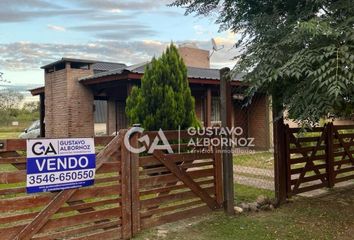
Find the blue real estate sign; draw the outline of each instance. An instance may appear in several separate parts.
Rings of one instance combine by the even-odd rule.
[[[72,138],[68,139],[35,139],[27,140],[27,193],[32,193],[54,191],[83,187],[93,185],[95,176],[96,160],[94,142],[93,138]]]

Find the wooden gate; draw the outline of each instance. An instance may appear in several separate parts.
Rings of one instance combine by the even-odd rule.
[[[284,151],[287,168],[286,170],[287,174],[287,196],[289,197],[293,195],[325,187],[331,188],[337,183],[354,179],[354,126],[334,126],[331,122],[323,127],[314,128],[305,130],[298,128],[293,128],[285,127],[285,147]]]
[[[222,189],[222,172],[221,151],[217,148],[192,147],[187,144],[191,139],[186,132],[170,131],[164,131],[165,135],[170,143],[176,143],[171,145],[174,153],[170,154],[157,150],[150,154],[140,154],[140,156],[132,154],[131,162],[132,176],[132,197],[133,209],[132,211],[133,233],[139,232],[139,230],[193,216],[197,216],[203,213],[220,208],[223,202]],[[131,137],[132,146],[137,146],[138,135]],[[150,139],[154,139],[158,132],[146,132]],[[203,136],[199,136],[199,140],[206,138]]]
[[[97,155],[96,181],[95,186],[52,193],[46,193],[27,195],[25,187],[26,173],[25,140],[11,140],[0,142],[0,235],[2,240],[13,239],[36,239],[40,240],[55,239],[128,239],[142,229],[193,216],[219,208],[222,204],[222,185],[220,152],[215,151],[205,152],[189,152],[185,144],[172,146],[176,153],[179,148],[181,153],[168,154],[162,151],[156,151],[151,154],[136,155],[130,152],[122,142],[127,130],[121,130],[116,138],[96,138],[94,143],[106,145]],[[180,133],[173,131],[166,134],[170,141],[177,141],[178,136],[187,136],[184,132]],[[130,140],[132,146],[139,144],[137,135],[133,135]],[[147,132],[148,136],[155,136],[156,132]]]

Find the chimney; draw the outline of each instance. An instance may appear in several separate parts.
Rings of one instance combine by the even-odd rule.
[[[94,133],[93,103],[94,99],[92,92],[85,86],[79,83],[78,78],[94,74],[91,65],[95,62],[85,60],[64,58],[41,68],[45,70],[45,119],[46,129],[45,136],[50,138],[69,137],[92,137]]]
[[[209,51],[207,50],[200,49],[195,45],[197,44],[184,44],[179,46],[179,53],[183,59],[186,65],[186,66],[190,67],[205,68],[210,68],[210,64]]]

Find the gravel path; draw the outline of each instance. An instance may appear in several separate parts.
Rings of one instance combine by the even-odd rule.
[[[266,169],[257,168],[241,166],[239,165],[235,165],[234,168],[234,178],[235,182],[240,184],[268,190],[274,190],[274,183],[273,181],[274,177],[274,173],[272,170]]]
[[[274,171],[269,169],[265,169],[236,165],[232,168],[234,169],[234,179],[236,183],[257,188],[270,190],[274,191]],[[309,197],[318,196],[327,193],[329,189],[323,188],[299,194],[300,196]],[[344,182],[336,184],[335,188],[345,187],[350,185],[354,185],[354,181],[347,181],[349,182]],[[309,183],[305,183],[301,186],[305,186],[309,184],[316,184],[316,181]],[[296,178],[299,176],[292,176]],[[319,179],[317,183],[320,183]]]

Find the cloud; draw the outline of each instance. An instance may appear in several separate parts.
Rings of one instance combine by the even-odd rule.
[[[89,32],[108,31],[117,31],[115,30],[121,31],[134,29],[141,30],[147,29],[149,28],[144,25],[140,24],[129,23],[125,22],[127,23],[118,22],[120,23],[107,23],[99,24],[85,25],[70,27],[67,29],[78,31]]]
[[[67,31],[86,32],[92,39],[103,40],[129,40],[155,37],[158,33],[157,30],[150,27],[145,23],[136,22],[138,14],[143,14],[155,16],[158,15],[163,15],[171,17],[181,16],[181,13],[167,9],[161,8],[174,0],[132,0],[128,1],[108,0],[77,0],[73,1],[67,0],[58,1],[44,0],[0,0],[0,24],[12,23],[27,22],[37,19],[50,19],[46,22],[55,22],[56,18],[70,18],[74,19],[67,24],[60,26],[49,24],[47,28],[54,31]],[[75,24],[85,23],[85,25],[75,25]]]
[[[90,14],[94,12],[91,10],[84,10],[86,9],[78,10],[70,10],[66,9],[60,10],[43,10],[25,11],[21,10],[3,9],[0,8],[0,24],[3,23],[22,22],[27,21],[38,18],[48,18],[60,16],[86,16]]]
[[[113,9],[108,10],[108,12],[115,13],[120,13],[123,11],[121,9],[117,8]]]
[[[85,25],[70,27],[69,26],[68,30],[76,31],[93,33],[96,37],[100,39],[115,40],[127,40],[136,38],[141,37],[149,37],[153,36],[157,34],[157,32],[153,30],[149,27],[143,24],[132,22],[125,22],[105,23],[105,22],[97,24]]]
[[[131,0],[127,1],[107,0],[77,0],[75,1],[81,5],[81,6],[90,7],[97,9],[106,9],[104,10],[111,9],[115,9],[136,11],[137,10],[141,11],[143,10],[145,11],[158,8],[162,6],[166,6],[168,4],[173,2],[173,0]]]
[[[156,35],[156,32],[152,30],[148,29],[129,29],[127,30],[121,30],[105,32],[97,34],[96,33],[96,37],[100,39],[113,40],[129,40],[141,37],[150,37]]]
[[[51,9],[62,8],[60,5],[56,4],[55,5],[52,1],[38,0],[3,0],[1,1],[0,2],[0,9],[10,9],[25,8],[23,9],[29,8],[34,9],[32,8],[39,9]]]
[[[48,29],[50,29],[56,31],[63,31],[61,32],[66,31],[66,28],[61,26],[51,25],[47,25]]]
[[[109,20],[120,18],[119,14],[125,11],[132,11],[141,13],[142,12],[149,13],[158,9],[174,1],[171,0],[131,0],[127,1],[109,0],[77,0],[73,1],[67,0],[58,1],[42,0],[0,0],[0,23],[24,22],[39,18],[51,18],[65,15],[69,15],[85,19],[96,20],[94,19]],[[159,14],[172,15],[177,13],[169,10],[162,10]],[[134,14],[130,15],[130,19],[135,18]]]
[[[12,70],[21,71],[37,69],[41,66],[59,59],[62,57],[69,57],[99,60],[104,61],[123,62],[128,64],[132,64],[147,61],[153,56],[161,53],[166,46],[157,46],[148,42],[138,41],[126,42],[128,41],[96,41],[85,44],[63,44],[41,43],[19,42],[4,44],[0,44],[0,70]]]
[[[134,41],[114,40],[116,41],[98,40],[82,44],[64,44],[42,43],[20,42],[0,44],[0,70],[10,70],[23,71],[37,69],[41,66],[57,60],[63,57],[68,57],[98,60],[102,61],[121,62],[127,64],[135,64],[148,61],[154,56],[159,56],[171,42],[168,42],[152,40]],[[211,61],[212,67],[219,68],[227,66],[231,67],[236,63],[231,59],[238,53],[236,49],[232,49],[231,41],[228,43],[224,38],[225,48],[213,54]],[[211,49],[211,45],[210,41],[194,41],[201,49]],[[177,45],[184,42],[176,42]]]
[[[66,9],[59,5],[49,1],[41,0],[30,0],[32,1],[24,0],[2,0],[0,3],[0,23],[21,22],[30,20],[34,18],[47,17],[55,15],[61,15],[69,13],[67,12],[77,13],[77,11],[73,11]]]

